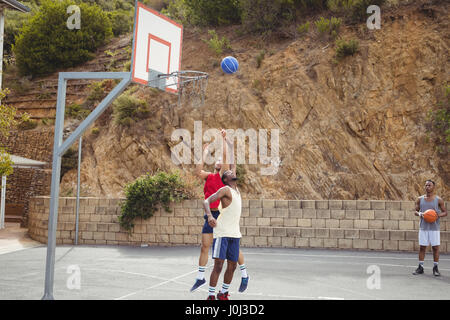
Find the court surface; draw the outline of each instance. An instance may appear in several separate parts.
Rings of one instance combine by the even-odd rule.
[[[442,277],[434,277],[431,272],[432,266],[431,254],[427,252],[424,275],[416,276],[411,275],[417,264],[417,255],[413,253],[374,252],[356,251],[262,248],[243,248],[250,277],[249,289],[243,294],[237,293],[240,280],[240,270],[236,271],[230,290],[231,300],[299,299],[450,299],[450,255],[441,255],[440,268]],[[55,285],[54,293],[55,299],[168,299],[172,300],[183,299],[204,300],[207,295],[207,285],[200,288],[197,292],[189,293],[197,272],[199,247],[135,247],[113,246],[58,246],[56,250]],[[40,299],[43,293],[46,247],[41,246],[0,254],[0,299]],[[368,278],[374,275],[368,272],[368,267],[376,265],[380,271],[380,289],[368,289],[367,284]],[[73,270],[79,270],[80,290],[76,288]],[[211,270],[210,260],[206,274],[208,280]],[[223,284],[221,275],[217,289]]]

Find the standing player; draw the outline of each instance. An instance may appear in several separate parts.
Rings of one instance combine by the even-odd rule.
[[[207,300],[215,300],[215,289],[224,264],[225,258],[227,261],[227,268],[224,275],[223,285],[221,290],[217,295],[217,300],[228,300],[229,295],[228,291],[236,268],[239,255],[239,244],[241,236],[240,229],[240,221],[242,205],[241,196],[236,184],[237,179],[234,171],[229,170],[223,173],[222,180],[225,186],[212,195],[204,201],[204,207],[208,220],[209,225],[214,228],[213,256],[214,262],[214,268],[211,274],[210,279],[209,294]],[[210,204],[218,200],[221,201],[222,207],[219,217],[215,219],[210,210]]]
[[[434,193],[435,186],[435,182],[431,180],[427,180],[425,186],[426,195],[419,197],[416,201],[416,210],[415,215],[420,217],[419,240],[420,249],[419,252],[419,266],[413,274],[416,275],[425,273],[423,268],[426,249],[430,244],[432,247],[434,261],[433,274],[436,276],[441,276],[438,269],[440,238],[440,218],[447,216],[447,213],[444,201]],[[433,223],[426,222],[423,218],[423,213],[432,208],[438,215],[438,219]]]
[[[203,162],[208,153],[208,145],[205,145],[201,164],[197,165],[196,169],[196,173],[201,179],[205,181],[204,190],[205,199],[215,193],[221,188],[225,186],[222,181],[221,177],[224,171],[228,169],[229,165],[224,160],[224,164],[219,161],[215,162],[214,173],[203,171]],[[199,259],[199,266],[196,281],[190,291],[193,292],[206,283],[205,277],[205,273],[209,250],[213,242],[213,228],[209,225],[207,216],[205,215],[205,222],[202,231],[202,236],[201,251]],[[249,278],[242,253],[239,251],[239,264],[242,278],[239,292],[244,292],[248,285]],[[218,200],[210,204],[210,210],[214,219],[217,219],[220,213],[219,210],[220,201]],[[223,153],[224,159],[226,159],[226,155],[228,144],[225,130],[222,130],[223,144],[224,148]]]

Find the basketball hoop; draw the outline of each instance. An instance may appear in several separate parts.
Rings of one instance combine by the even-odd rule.
[[[185,105],[189,100],[193,107],[199,107],[204,105],[209,75],[205,72],[190,70],[175,71],[169,74],[165,74],[150,70],[149,73],[149,77],[148,86],[155,87],[163,91],[170,87],[176,86],[177,90],[176,91],[178,95],[178,106]]]

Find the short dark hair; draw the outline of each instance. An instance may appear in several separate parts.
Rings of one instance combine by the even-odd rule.
[[[230,170],[226,170],[228,171],[225,171],[222,175],[221,179],[223,184],[225,185],[226,184],[224,180],[225,176],[226,173],[230,172]]]
[[[425,183],[429,182],[433,183],[433,186],[435,186],[435,182],[432,180],[429,179],[425,181],[427,182]]]

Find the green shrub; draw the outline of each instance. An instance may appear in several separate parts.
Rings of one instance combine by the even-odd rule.
[[[116,37],[122,34],[124,34],[132,31],[133,26],[134,22],[134,16],[130,11],[120,10],[115,10],[117,11],[108,12],[108,16],[111,22],[112,26],[112,31],[114,35]]]
[[[239,0],[184,0],[186,17],[188,23],[196,25],[210,25],[215,26],[228,24],[236,22],[239,22],[240,13],[239,12]]]
[[[105,84],[107,80],[102,80],[104,81],[95,82],[89,85],[88,87],[90,91],[89,92],[87,99],[87,106],[91,106],[96,102],[100,101],[105,98],[107,94],[105,91],[104,84]]]
[[[21,78],[19,79],[10,81],[8,84],[11,90],[14,91],[15,94],[21,95],[27,93],[32,89],[33,85],[32,81],[26,78]]]
[[[347,56],[354,55],[359,49],[359,42],[356,40],[351,40],[347,41],[343,40],[337,40],[336,43],[336,58],[339,60]]]
[[[98,135],[100,132],[99,128],[95,127],[93,129],[92,127],[91,133],[94,135]]]
[[[363,22],[368,18],[369,14],[367,14],[367,8],[371,5],[376,5],[380,6],[386,2],[386,0],[328,0],[327,3],[328,8],[333,12],[343,14],[349,22]]]
[[[31,119],[31,115],[25,112],[21,114],[20,119],[19,121],[15,121],[14,124],[17,124],[17,128],[20,130],[30,130],[34,129],[38,126],[38,122],[34,120]]]
[[[126,199],[121,206],[121,215],[119,218],[120,225],[125,229],[131,231],[134,225],[133,222],[135,218],[139,217],[143,219],[147,219],[153,216],[154,212],[161,206],[168,212],[170,212],[170,203],[174,202],[178,202],[184,199],[188,199],[190,196],[188,189],[178,173],[170,173],[160,172],[154,175],[147,174],[139,178],[125,187],[125,193]]]
[[[262,33],[266,34],[278,28],[284,23],[288,23],[293,21],[295,17],[293,2],[292,0],[240,0],[241,20],[245,30],[255,33]]]
[[[210,39],[205,41],[212,50],[218,55],[222,54],[224,51],[228,51],[231,50],[231,46],[229,41],[225,36],[220,39],[215,30],[209,30],[208,33],[210,35]]]
[[[67,116],[71,118],[82,120],[86,118],[90,113],[90,110],[88,110],[84,108],[80,105],[75,103],[72,103],[66,107],[65,114]]]
[[[44,0],[38,12],[20,29],[20,33],[13,48],[21,74],[42,75],[53,72],[59,68],[67,68],[75,66],[92,58],[97,48],[105,43],[112,35],[111,23],[106,13],[102,11],[100,7],[83,3],[78,4],[81,11],[81,30],[71,30],[67,28],[67,20],[69,16],[66,12],[67,7],[75,2],[71,0],[56,1]]]
[[[265,57],[266,52],[264,51],[266,50],[262,50],[256,57],[256,64],[257,68],[260,68]]]
[[[149,110],[146,101],[137,98],[126,92],[123,94],[113,103],[114,115],[116,123],[122,125],[126,126],[130,126],[135,121],[147,117],[149,113]]]
[[[8,176],[12,174],[13,172],[13,163],[10,156],[3,147],[0,147],[0,177],[4,176]]]
[[[295,0],[293,1],[296,7],[303,11],[308,11],[312,12],[313,11],[321,11],[327,9],[327,0]]]
[[[70,147],[65,153],[62,157],[61,160],[61,166],[60,181],[61,181],[64,175],[69,171],[77,168],[78,164],[78,152],[77,148],[73,147]]]
[[[20,30],[23,26],[31,17],[38,9],[38,5],[35,3],[29,3],[23,3],[26,5],[32,10],[30,13],[24,13],[14,10],[5,10],[4,45],[4,50],[6,56],[12,53],[12,48],[15,43],[15,39],[20,34]]]
[[[302,24],[297,27],[297,33],[301,36],[302,36],[309,32],[310,23],[308,20],[306,23]]]
[[[319,33],[322,37],[328,37],[335,38],[338,36],[340,27],[342,22],[341,18],[331,17],[331,19],[325,19],[324,17],[320,17],[320,19],[315,21],[315,24],[317,29]]]

